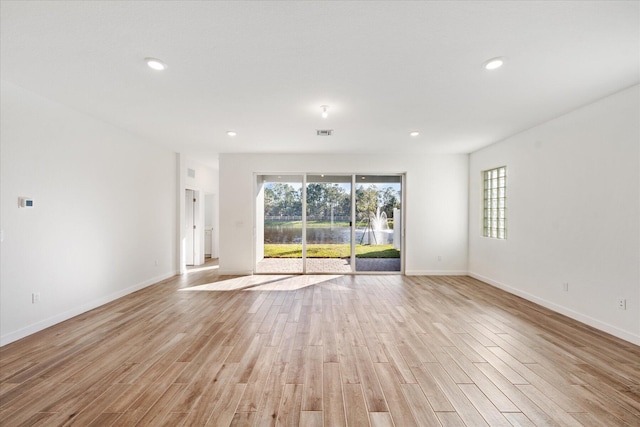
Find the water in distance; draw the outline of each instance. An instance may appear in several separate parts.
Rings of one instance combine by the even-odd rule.
[[[324,228],[307,228],[307,244],[341,244],[350,243],[351,233],[350,227],[328,227]],[[278,226],[269,225],[264,227],[264,242],[268,244],[302,244],[302,229],[298,227]],[[393,230],[378,230],[374,233],[368,230],[363,238],[365,230],[361,228],[356,230],[356,244],[393,244]]]

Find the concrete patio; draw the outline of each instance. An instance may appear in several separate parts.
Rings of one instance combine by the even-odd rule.
[[[257,263],[256,273],[302,273],[303,267],[303,263],[301,258],[266,258]],[[348,259],[340,258],[307,258],[307,273],[351,273],[352,270]],[[399,273],[401,270],[401,263],[400,258],[356,258],[356,272],[388,272]]]

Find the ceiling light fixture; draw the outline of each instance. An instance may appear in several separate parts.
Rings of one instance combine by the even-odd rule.
[[[148,57],[144,59],[146,60],[145,61],[150,68],[157,71],[161,71],[166,70],[167,66],[164,62],[160,60],[155,58]]]
[[[488,70],[494,70],[501,67],[504,63],[504,61],[505,61],[503,57],[497,57],[487,60],[483,65],[483,67]]]
[[[238,134],[234,131],[230,131],[232,130],[226,132],[228,136],[233,137],[234,137]]]
[[[330,108],[326,105],[321,105],[322,115],[322,117],[326,119],[328,116],[328,108]]]
[[[412,137],[417,137],[420,133],[417,131],[413,131],[408,134]]]

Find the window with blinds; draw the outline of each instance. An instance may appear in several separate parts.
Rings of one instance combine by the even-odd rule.
[[[506,239],[506,179],[507,177],[506,166],[505,166],[483,171],[484,193],[483,236],[493,238],[502,239]]]

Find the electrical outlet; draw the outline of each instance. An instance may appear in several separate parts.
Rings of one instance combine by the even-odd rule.
[[[438,261],[442,261],[442,256],[439,255],[437,258]]]
[[[622,310],[626,310],[626,299],[624,298],[619,298],[618,301],[618,308]]]
[[[155,266],[158,266],[158,260],[155,260],[154,263]]]
[[[36,304],[36,303],[40,302],[40,293],[35,292],[33,293],[32,294],[32,304]]]
[[[563,291],[568,292],[569,288],[569,284],[568,282],[564,282],[563,285]]]

